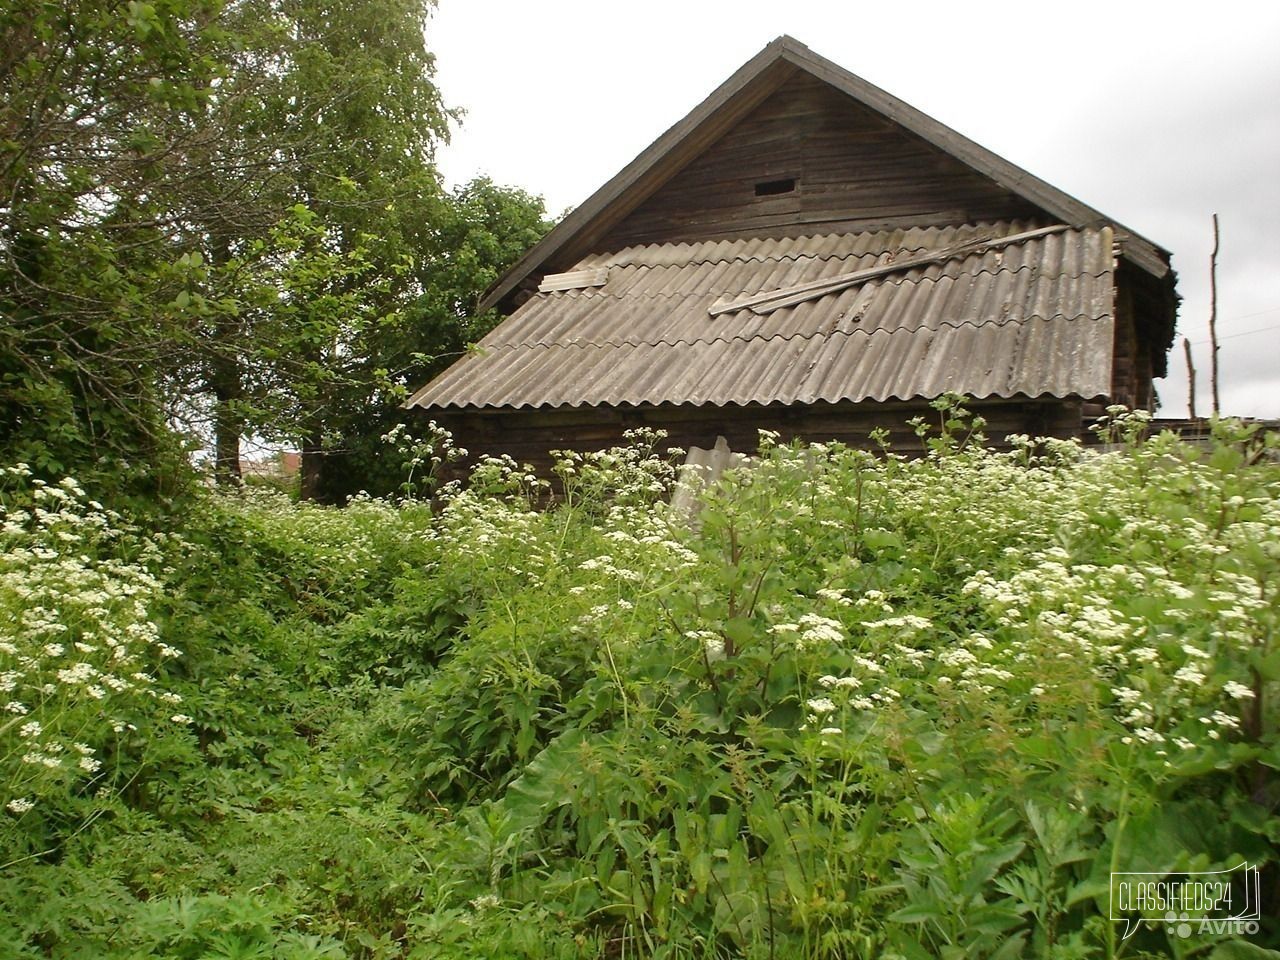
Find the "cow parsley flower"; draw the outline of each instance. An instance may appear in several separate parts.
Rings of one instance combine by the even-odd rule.
[[[1175,681],[1193,686],[1198,686],[1203,684],[1206,678],[1204,674],[1193,666],[1189,664],[1182,667],[1174,673],[1174,677]]]
[[[706,658],[710,663],[725,659],[726,654],[726,647],[724,638],[716,632],[707,630],[686,631],[686,637],[702,644],[703,650]]]
[[[837,621],[813,614],[804,614],[799,619],[799,625],[803,628],[799,640],[799,645],[803,647],[810,644],[823,642],[834,643],[840,643],[843,639],[843,634],[841,626]]]
[[[1223,692],[1233,699],[1240,700],[1251,699],[1255,698],[1255,693],[1250,687],[1235,681],[1228,681],[1223,686]]]
[[[822,686],[828,688],[840,688],[855,689],[861,686],[861,681],[857,678],[851,676],[841,677],[827,675],[819,678],[818,683]]]
[[[1230,729],[1239,729],[1240,725],[1239,720],[1235,717],[1220,711],[1214,711],[1209,719],[1213,723],[1218,726]]]

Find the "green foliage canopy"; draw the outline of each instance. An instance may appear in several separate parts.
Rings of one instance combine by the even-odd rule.
[[[149,490],[179,485],[184,458],[172,426],[213,433],[224,475],[238,472],[240,438],[248,433],[305,444],[313,492],[320,490],[323,451],[358,446],[362,419],[385,417],[406,377],[423,374],[403,353],[439,355],[455,349],[478,293],[543,227],[541,201],[482,181],[451,194],[442,188],[432,160],[452,118],[433,82],[434,63],[424,41],[431,0],[261,0],[51,4],[17,0],[0,13],[0,451],[51,479],[73,469],[86,482]]]

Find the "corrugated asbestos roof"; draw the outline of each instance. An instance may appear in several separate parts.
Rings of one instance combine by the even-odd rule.
[[[1000,223],[809,237],[650,245],[586,257],[573,270],[607,269],[603,286],[537,293],[480,342],[478,351],[462,359],[412,397],[407,406],[431,408],[534,407],[675,403],[746,404],[932,397],[951,390],[975,397],[1104,396],[1110,392],[1114,333],[1114,258],[1112,229],[1072,229],[893,274],[764,315],[745,309],[710,318],[711,305],[876,266],[969,240],[1005,237],[1031,228],[1024,224]]]

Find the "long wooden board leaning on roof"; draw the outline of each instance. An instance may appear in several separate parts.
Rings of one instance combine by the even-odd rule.
[[[708,309],[709,315],[713,317],[746,309],[761,315],[841,291],[873,279],[918,267],[927,266],[1065,231],[1067,225],[1056,225],[1000,237],[969,240],[902,260],[889,262],[866,269],[796,285],[732,301],[719,300]]]

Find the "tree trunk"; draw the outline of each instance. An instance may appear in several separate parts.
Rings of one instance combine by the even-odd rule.
[[[240,442],[245,426],[245,418],[240,405],[244,395],[244,385],[239,357],[236,350],[235,319],[223,318],[214,325],[213,350],[209,365],[209,385],[214,396],[215,468],[215,480],[221,486],[238,486],[243,482],[240,455]],[[225,235],[215,234],[210,237],[210,257],[216,265],[226,264],[230,258],[230,244]]]
[[[1212,412],[1215,417],[1220,416],[1219,379],[1219,347],[1216,324],[1217,314],[1217,287],[1216,276],[1219,247],[1219,230],[1218,217],[1216,213],[1212,216],[1213,228],[1213,246],[1210,259],[1210,302],[1209,327],[1211,346],[1211,374]]]
[[[243,391],[238,364],[234,359],[226,357],[215,357],[212,366],[212,385],[215,402],[214,422],[215,440],[215,480],[220,485],[239,485],[242,481],[240,457],[240,442],[244,429],[244,417],[237,409]]]
[[[322,440],[319,431],[313,431],[306,436],[301,445],[300,472],[300,499],[307,501],[322,501],[324,452],[322,446]]]

